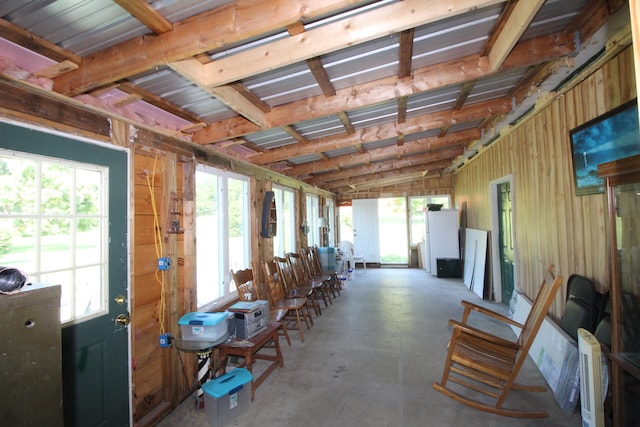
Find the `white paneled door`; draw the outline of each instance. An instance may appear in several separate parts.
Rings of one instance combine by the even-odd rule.
[[[356,254],[362,254],[368,263],[380,263],[380,242],[378,218],[378,199],[356,199],[352,201],[354,245]]]

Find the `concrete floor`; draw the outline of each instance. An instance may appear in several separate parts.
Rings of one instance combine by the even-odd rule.
[[[542,393],[511,392],[506,407],[546,409],[550,415],[548,419],[534,420],[507,418],[475,410],[445,397],[431,387],[432,382],[440,379],[450,332],[447,322],[449,318],[460,319],[462,311],[459,301],[465,298],[503,311],[504,306],[482,301],[465,287],[460,279],[438,279],[419,269],[372,269],[365,273],[360,269],[353,280],[346,282],[346,288],[305,333],[304,344],[295,332],[291,332],[292,346],[281,340],[285,367],[275,370],[257,390],[248,410],[229,425],[247,427],[294,426],[386,426],[393,427],[416,426],[581,426],[580,407],[572,414],[563,413],[550,392]],[[158,425],[162,427],[184,426],[211,427],[203,411],[195,408],[194,400],[190,397]],[[518,377],[523,383],[546,384],[544,379],[530,358]],[[507,337],[515,336],[510,329],[492,320],[483,321],[481,327]],[[254,368],[259,374],[260,365]]]

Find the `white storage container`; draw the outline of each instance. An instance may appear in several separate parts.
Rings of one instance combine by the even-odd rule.
[[[227,324],[228,313],[217,313],[191,312],[184,315],[179,319],[178,323],[180,327],[183,341],[199,341],[216,342],[224,338],[228,335]]]

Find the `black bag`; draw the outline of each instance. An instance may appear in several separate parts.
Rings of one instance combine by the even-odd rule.
[[[18,292],[23,287],[28,283],[28,279],[27,275],[20,270],[15,268],[0,266],[0,294],[10,294]]]

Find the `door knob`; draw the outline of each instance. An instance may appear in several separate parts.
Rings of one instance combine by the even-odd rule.
[[[120,314],[116,317],[115,322],[115,324],[119,326],[127,326],[130,322],[130,318],[128,314]]]
[[[119,305],[124,305],[126,302],[126,298],[125,296],[120,294],[121,295],[117,295],[114,299],[115,303]]]

